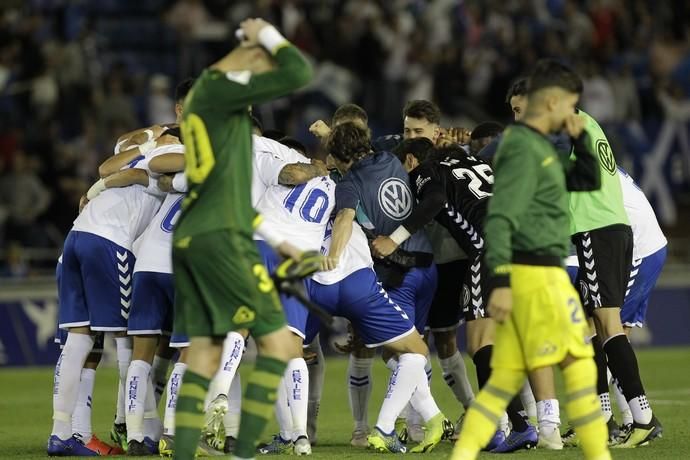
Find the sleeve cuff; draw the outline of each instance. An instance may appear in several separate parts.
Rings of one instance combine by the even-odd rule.
[[[411,236],[408,230],[404,226],[400,225],[389,237],[399,246]]]
[[[286,38],[273,26],[268,25],[261,29],[258,34],[258,40],[261,45],[268,50],[272,54],[276,54],[279,48],[287,44],[288,42]]]
[[[187,179],[185,173],[181,172],[174,175],[172,182],[172,186],[175,191],[182,193],[186,193],[188,190],[188,186]]]

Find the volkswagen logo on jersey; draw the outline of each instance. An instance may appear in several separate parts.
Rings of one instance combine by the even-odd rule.
[[[379,187],[378,196],[379,205],[386,215],[395,220],[403,220],[408,217],[412,210],[412,195],[406,183],[400,179],[396,178],[391,178],[384,181]]]

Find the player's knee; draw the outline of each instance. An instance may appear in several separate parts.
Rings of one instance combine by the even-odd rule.
[[[297,357],[296,342],[294,338],[294,334],[285,327],[274,332],[257,338],[256,339],[258,353],[263,356],[269,357],[286,362]]]
[[[153,361],[158,345],[158,336],[135,336],[133,340],[132,360],[141,360],[150,363]]]
[[[595,323],[598,333],[601,337],[603,343],[610,338],[625,333],[620,318],[620,308],[600,308],[594,311]]]

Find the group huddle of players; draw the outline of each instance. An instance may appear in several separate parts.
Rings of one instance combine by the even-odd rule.
[[[404,133],[372,139],[365,110],[351,103],[338,108],[329,123],[318,120],[309,129],[320,141],[313,153],[291,137],[265,132],[248,108],[291,92],[310,81],[311,69],[298,50],[262,19],[249,19],[237,31],[242,44],[195,79],[177,85],[176,125],[145,128],[123,135],[99,171],[100,177],[84,198],[58,264],[60,355],[55,371],[52,432],[47,447],[48,455],[162,455],[185,459],[200,455],[311,454],[326,367],[318,336],[324,312],[349,319],[352,329],[348,374],[350,407],[355,424],[350,444],[383,452],[429,452],[444,439],[458,440],[453,459],[475,458],[480,449],[504,453],[535,447],[558,450],[565,445],[581,445],[588,459],[609,459],[608,446],[635,448],[661,436],[662,429],[646,398],[636,359],[626,333],[644,323],[648,299],[666,258],[666,242],[649,203],[632,179],[619,167],[601,128],[589,115],[575,108],[583,84],[577,75],[556,61],[540,61],[528,77],[517,80],[506,97],[517,122],[504,130],[500,124],[486,121],[470,130],[441,127],[440,111],[431,101],[410,100],[403,109]],[[115,448],[99,440],[91,430],[91,397],[105,331],[114,334],[120,375],[116,418],[111,433]],[[445,381],[467,413],[454,424],[440,411],[430,391],[429,339],[432,335]],[[376,424],[368,424],[372,361],[378,347],[391,374]],[[558,364],[564,371],[570,427],[562,431],[551,366]],[[238,369],[249,334],[255,339],[259,353],[243,398]],[[475,398],[457,343],[457,329],[463,322],[480,392]],[[273,410],[281,430],[268,443],[256,444]],[[612,415],[608,384],[612,384],[623,419],[619,426]],[[274,287],[275,279],[301,291],[297,297]],[[157,406],[165,393],[165,417],[160,421]],[[299,300],[308,297],[310,310]]]

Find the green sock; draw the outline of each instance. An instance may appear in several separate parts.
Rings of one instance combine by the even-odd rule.
[[[268,421],[272,416],[277,396],[277,388],[281,381],[286,366],[285,362],[272,358],[260,356],[256,359],[255,368],[250,376],[242,406],[240,425],[234,456],[241,458],[254,458],[259,438],[262,434]]]
[[[209,386],[210,380],[188,370],[183,377],[183,382],[178,394],[175,417],[175,443],[174,458],[181,460],[193,460],[199,441],[204,421],[204,402]]]

